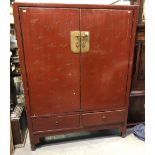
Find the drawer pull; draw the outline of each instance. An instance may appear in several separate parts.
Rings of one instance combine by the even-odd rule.
[[[102,116],[102,119],[105,120],[106,118],[106,116]]]
[[[55,123],[57,127],[59,124],[59,122],[57,121]]]

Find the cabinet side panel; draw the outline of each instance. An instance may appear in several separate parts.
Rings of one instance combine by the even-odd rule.
[[[19,10],[18,5],[19,4],[15,3],[13,5],[13,12],[15,24],[16,33],[18,45],[18,49],[20,62],[20,67],[22,75],[22,78],[24,90],[25,101],[26,107],[26,112],[28,124],[29,131],[30,141],[33,146],[34,142],[32,131],[32,122],[30,116],[30,110],[31,112],[30,108],[29,97],[27,81],[27,77],[25,67],[25,59],[23,51],[23,43],[21,31],[20,19],[19,14]]]

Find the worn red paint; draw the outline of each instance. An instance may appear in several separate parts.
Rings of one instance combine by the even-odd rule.
[[[18,43],[22,75],[26,101],[26,105],[29,127],[32,150],[38,142],[40,137],[49,135],[85,130],[93,130],[109,128],[119,128],[122,133],[125,133],[128,103],[130,89],[134,43],[136,27],[138,6],[87,5],[49,4],[14,3],[14,12]],[[75,54],[70,51],[70,32],[75,30],[90,31],[90,49],[89,53]],[[108,118],[106,123],[101,123],[101,118]]]

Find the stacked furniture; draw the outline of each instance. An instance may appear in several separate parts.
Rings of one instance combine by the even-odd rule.
[[[130,100],[129,106],[128,121],[128,126],[131,126],[136,125],[140,123],[144,123],[145,119],[145,10],[145,0],[132,0],[131,3],[133,5],[137,4],[138,6],[139,4],[139,14],[137,26],[136,41],[135,45],[134,54],[132,77],[131,87]]]
[[[19,57],[18,52],[17,40],[16,39],[15,26],[12,14],[12,9],[10,9],[10,32],[10,54],[11,52],[10,61],[10,113],[11,125],[11,129],[13,145],[16,147],[22,147],[26,144],[25,143],[27,132],[27,124],[25,107],[24,102],[25,104],[24,97],[22,83],[20,69]],[[11,146],[10,150],[13,148],[12,145]],[[11,6],[10,8],[12,8]]]

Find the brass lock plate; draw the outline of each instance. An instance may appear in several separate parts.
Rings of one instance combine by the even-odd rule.
[[[90,46],[89,41],[90,43],[90,33],[87,31],[81,31],[81,53],[84,53],[89,52]]]
[[[80,39],[81,41],[80,36],[80,31],[71,31],[70,33],[70,37],[71,51],[74,53],[80,53]]]
[[[82,54],[83,53],[89,52],[90,44],[89,46],[90,34],[88,31],[71,31],[70,34],[70,40],[71,38],[70,42],[71,46],[71,51],[74,53],[80,53],[80,50]]]

